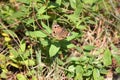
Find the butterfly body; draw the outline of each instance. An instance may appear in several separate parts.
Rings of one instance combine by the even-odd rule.
[[[59,40],[62,40],[66,38],[69,34],[69,32],[64,28],[60,27],[60,25],[56,24],[55,23],[52,27],[52,36]]]

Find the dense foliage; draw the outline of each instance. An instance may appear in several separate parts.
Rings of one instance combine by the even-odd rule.
[[[120,4],[119,0],[2,0],[0,3],[0,79],[25,80],[82,80],[98,80],[112,79],[117,77],[120,73],[120,52],[119,48],[120,42],[120,38],[119,34],[120,30]],[[63,39],[59,40],[52,36],[52,31],[53,33],[52,27],[54,23],[59,24],[63,30],[65,29],[69,31],[70,35]],[[62,34],[62,32],[58,35]]]

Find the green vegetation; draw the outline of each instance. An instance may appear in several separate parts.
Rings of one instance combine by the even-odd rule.
[[[120,39],[120,7],[119,0],[2,0],[0,3],[0,80],[4,79],[5,80],[11,79],[12,80],[70,80],[104,80],[109,78],[113,79],[115,74],[117,77],[120,73],[120,49],[119,51]],[[58,40],[52,36],[53,29],[52,31],[52,26],[55,22],[61,26],[64,31],[64,27],[71,34],[62,40]],[[58,36],[59,35],[64,32],[62,31]]]

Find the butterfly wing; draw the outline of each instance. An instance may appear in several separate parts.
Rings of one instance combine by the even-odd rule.
[[[65,28],[63,28],[56,24],[57,25],[53,25],[52,28],[52,36],[59,40],[61,40],[67,37],[69,33]]]
[[[57,37],[62,31],[62,28],[58,25],[53,25],[52,28],[52,35],[53,37]]]
[[[59,39],[61,40],[67,37],[69,33],[64,27],[59,35]]]

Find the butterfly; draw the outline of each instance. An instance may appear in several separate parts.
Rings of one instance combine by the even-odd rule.
[[[58,24],[54,24],[52,27],[52,36],[58,40],[62,40],[66,38],[68,35],[69,37],[69,31],[68,33],[67,29],[63,28],[59,25]]]

